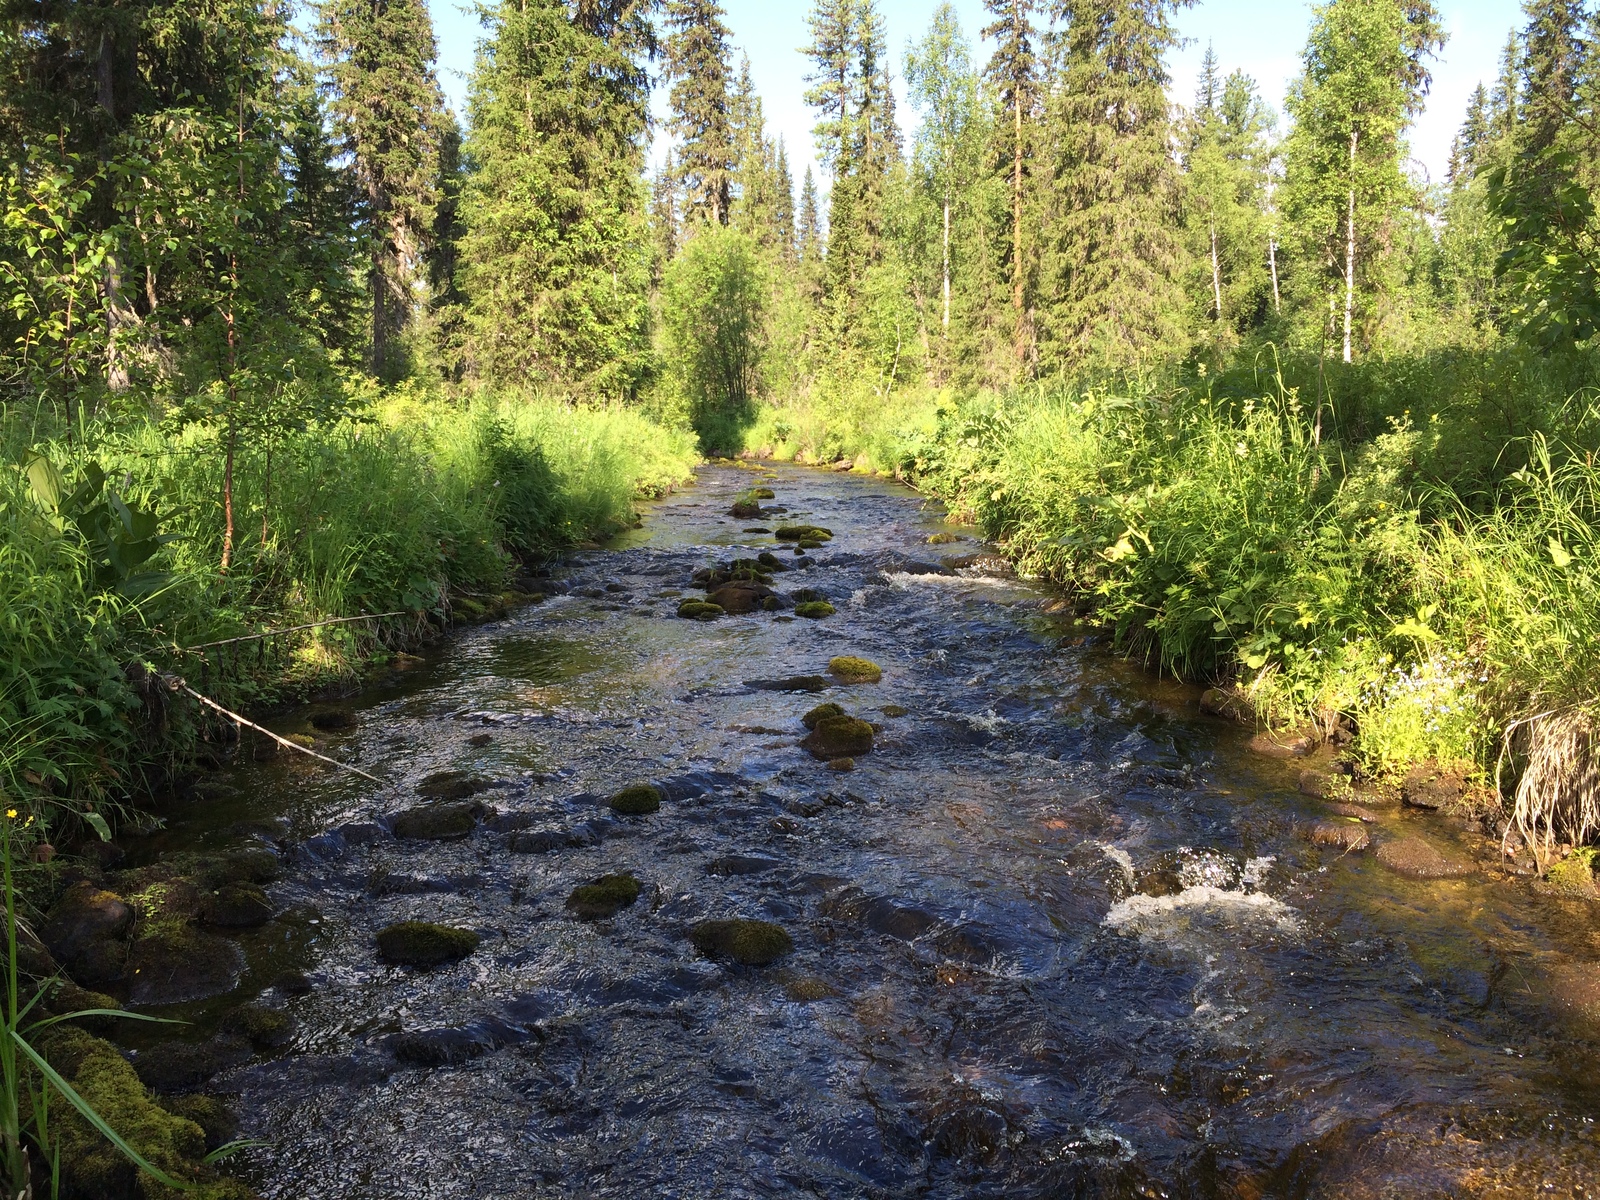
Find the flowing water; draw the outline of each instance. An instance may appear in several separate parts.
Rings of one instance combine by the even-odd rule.
[[[577,554],[555,573],[551,600],[455,637],[415,669],[354,699],[355,729],[317,736],[320,748],[388,781],[382,788],[302,760],[236,767],[169,823],[145,854],[258,840],[283,856],[277,919],[243,939],[251,964],[233,996],[180,1010],[196,1021],[177,1037],[202,1043],[242,997],[289,1010],[296,1025],[286,1047],[233,1064],[204,1086],[235,1095],[244,1131],[267,1141],[240,1169],[267,1197],[1342,1197],[1600,1196],[1600,907],[1548,896],[1494,866],[1496,848],[1436,818],[1387,810],[1371,828],[1378,838],[1416,834],[1476,867],[1468,878],[1421,882],[1303,837],[1328,808],[1295,792],[1295,766],[1248,754],[1248,731],[1198,714],[1196,690],[1160,682],[1113,657],[1040,587],[1012,578],[994,558],[936,571],[941,556],[982,554],[931,505],[893,484],[794,468],[765,473],[786,513],[749,521],[726,515],[750,470],[715,467],[611,547]],[[746,527],[799,520],[837,534],[775,586],[824,592],[839,610],[823,621],[763,613],[702,623],[675,617],[695,569],[775,545]],[[422,843],[392,837],[386,819],[417,802],[417,783],[449,770],[487,781],[485,820],[464,840]],[[377,929],[408,918],[474,928],[483,942],[464,962],[427,971],[384,965],[374,950]],[[789,930],[796,950],[768,968],[731,966],[698,955],[686,933],[697,920],[760,917]],[[874,751],[840,774],[798,748],[803,712],[830,699],[880,726]],[[644,882],[641,898],[610,921],[578,921],[564,906],[573,887],[624,869]],[[881,663],[883,681],[807,694],[748,683],[818,673],[839,653]],[[614,817],[603,799],[635,780],[660,783],[668,799],[654,816]]]

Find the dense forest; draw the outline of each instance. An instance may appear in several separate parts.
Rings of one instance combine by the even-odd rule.
[[[946,3],[908,46],[890,46],[875,0],[815,0],[801,53],[820,169],[798,179],[716,0],[489,0],[463,118],[444,102],[424,0],[328,0],[303,12],[274,0],[7,0],[0,36],[0,129],[6,160],[0,211],[0,792],[34,863],[109,831],[233,730],[210,704],[251,711],[318,688],[523,596],[530,564],[633,523],[635,498],[676,488],[704,455],[765,457],[891,473],[943,499],[1032,573],[1056,580],[1125,653],[1214,690],[1221,711],[1349,746],[1353,771],[1391,781],[1422,764],[1500,792],[1509,824],[1548,863],[1600,834],[1596,695],[1600,693],[1600,216],[1600,11],[1575,0],[1533,0],[1462,117],[1446,180],[1424,179],[1407,146],[1446,35],[1432,0],[1332,0],[1312,10],[1300,72],[1279,114],[1244,68],[1207,52],[1194,96],[1172,95],[1166,64],[1186,0],[985,0],[990,24],[966,31]],[[661,93],[671,151],[653,170],[651,96]],[[19,1179],[16,1090],[3,1137],[11,1180]]]

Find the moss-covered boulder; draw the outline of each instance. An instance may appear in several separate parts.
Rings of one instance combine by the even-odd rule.
[[[1544,879],[1551,888],[1564,895],[1588,899],[1600,898],[1600,881],[1596,875],[1596,864],[1600,859],[1600,849],[1585,847],[1576,850],[1550,867]]]
[[[778,573],[786,571],[791,568],[770,551],[762,551],[757,558],[758,562],[767,572]]]
[[[251,1200],[256,1196],[245,1184],[223,1177],[201,1161],[207,1151],[207,1136],[202,1126],[155,1103],[131,1065],[115,1047],[71,1026],[57,1026],[43,1039],[42,1052],[79,1095],[143,1157],[172,1177],[193,1186],[181,1192],[139,1175],[134,1167],[105,1137],[68,1105],[52,1106],[52,1125],[62,1169],[63,1194],[86,1197],[139,1197],[143,1200]]]
[[[56,960],[79,982],[91,986],[109,984],[121,978],[127,951],[124,941],[134,922],[134,908],[120,896],[84,880],[66,890],[38,929],[39,936]]]
[[[820,619],[834,615],[836,610],[832,604],[826,601],[808,601],[796,605],[794,612],[796,616],[809,619]]]
[[[494,780],[461,771],[445,771],[432,774],[424,778],[415,789],[418,795],[426,799],[445,801],[461,801],[496,787]]]
[[[837,656],[829,660],[828,670],[831,675],[842,683],[849,684],[874,683],[880,682],[882,678],[882,670],[878,665],[864,658],[853,656]]]
[[[640,881],[630,873],[623,872],[604,876],[573,889],[566,902],[566,907],[581,919],[590,920],[609,919],[636,901],[641,891]]]
[[[130,1003],[136,1006],[186,1003],[225,994],[237,986],[245,965],[243,952],[235,942],[199,931],[185,918],[158,919],[140,933],[130,949],[126,971]]]
[[[407,921],[388,926],[377,934],[377,943],[380,954],[384,959],[397,964],[422,967],[431,967],[463,959],[475,951],[481,939],[475,931],[419,921]]]
[[[200,1127],[204,1135],[206,1151],[212,1151],[234,1139],[238,1131],[238,1122],[227,1102],[219,1097],[197,1094],[158,1098],[157,1102],[167,1111],[174,1115],[191,1121]]]
[[[857,718],[846,716],[830,716],[818,720],[807,737],[800,744],[818,760],[829,761],[844,758],[854,758],[871,752],[873,745],[873,731],[870,724]]]
[[[952,544],[960,540],[958,535],[946,531],[942,531],[930,535],[926,540],[928,545],[941,545]]]
[[[736,518],[745,519],[761,516],[761,509],[760,498],[750,491],[746,491],[737,496],[729,511],[730,515]]]
[[[776,493],[770,488],[762,486],[750,489],[748,494],[757,499],[766,500],[771,500],[776,498]]]
[[[471,835],[484,808],[480,804],[468,802],[434,802],[404,810],[393,819],[392,828],[396,836],[413,840],[456,840]]]
[[[625,815],[647,815],[658,811],[664,798],[662,791],[653,785],[641,784],[625,788],[613,795],[608,802],[613,811]]]
[[[677,611],[677,617],[702,621],[714,620],[726,614],[725,610],[718,604],[706,601],[687,600],[680,605]]]
[[[250,928],[263,924],[274,915],[275,907],[263,889],[253,883],[226,883],[202,898],[201,916],[207,923],[226,928]]]
[[[819,705],[808,711],[801,719],[804,726],[807,730],[814,730],[823,719],[848,716],[846,712],[838,703],[828,702]]]
[[[799,542],[804,540],[819,542],[829,540],[833,537],[832,531],[820,526],[808,525],[785,525],[777,528],[774,535],[778,540]]]
[[[698,950],[709,957],[729,960],[752,966],[766,965],[793,951],[793,943],[787,932],[777,924],[761,920],[735,918],[702,921],[691,929],[691,940]]]

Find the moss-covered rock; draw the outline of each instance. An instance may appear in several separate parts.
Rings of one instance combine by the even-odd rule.
[[[442,801],[461,801],[492,789],[495,785],[495,781],[463,771],[445,771],[432,774],[424,778],[415,788],[417,795],[426,799]]]
[[[828,761],[826,765],[828,769],[840,773],[848,773],[854,771],[856,766],[854,758],[850,757],[839,757]]]
[[[470,930],[417,921],[407,921],[388,926],[377,934],[377,944],[381,956],[391,962],[403,965],[431,967],[462,959],[474,952],[480,941],[479,935]]]
[[[814,730],[819,722],[827,718],[844,717],[848,715],[844,709],[836,703],[828,702],[817,706],[808,711],[801,719],[804,726],[807,730]]]
[[[794,612],[796,616],[809,619],[820,619],[834,615],[836,610],[832,604],[826,601],[807,601],[796,605]]]
[[[1600,860],[1600,849],[1585,847],[1574,851],[1565,858],[1551,866],[1545,877],[1546,884],[1564,895],[1590,899],[1600,898],[1600,881],[1596,877],[1595,863]]]
[[[396,836],[416,840],[457,840],[471,834],[483,809],[481,805],[468,802],[435,802],[414,807],[403,811],[393,819],[392,828]]]
[[[797,550],[803,552],[821,548],[823,544],[820,540],[809,538],[803,538],[797,544]]]
[[[926,539],[928,545],[941,545],[952,544],[960,540],[958,536],[952,533],[946,531],[942,531],[931,535]]]
[[[131,946],[127,967],[130,1003],[137,1006],[186,1003],[224,994],[236,986],[245,966],[243,952],[235,942],[198,931],[185,919],[169,918],[156,921],[141,933]]]
[[[720,605],[705,601],[688,600],[682,603],[677,610],[677,616],[681,618],[705,621],[713,620],[725,615],[725,611]]]
[[[762,607],[762,601],[775,596],[771,588],[759,583],[749,582],[737,582],[724,585],[709,595],[708,601],[730,615],[746,615]]]
[[[771,488],[765,487],[758,487],[749,490],[748,494],[757,499],[766,500],[771,500],[776,498],[776,494]]]
[[[777,528],[774,535],[779,540],[796,542],[806,540],[819,542],[829,540],[833,537],[832,531],[820,526],[808,525],[785,525]]]
[[[224,1031],[243,1037],[258,1049],[274,1049],[286,1045],[291,1039],[295,1026],[294,1018],[285,1010],[271,1008],[258,1004],[248,1004],[235,1009],[224,1018],[221,1026]]]
[[[630,873],[619,873],[604,876],[573,889],[566,902],[566,907],[581,919],[594,920],[610,918],[636,901],[641,891],[640,881]]]
[[[135,909],[119,895],[105,890],[88,881],[82,881],[67,889],[38,928],[39,936],[56,960],[80,982],[92,986],[112,983],[121,978],[127,951],[124,941],[133,925]]]
[[[889,704],[883,706],[878,710],[883,716],[893,719],[903,717],[909,715],[910,709],[905,706],[897,704]]]
[[[701,921],[691,930],[691,940],[698,950],[709,957],[727,959],[747,965],[760,966],[768,964],[793,951],[793,943],[787,932],[777,924],[761,920],[737,918]]]
[[[193,1186],[187,1190],[172,1189],[146,1176],[141,1178],[128,1160],[69,1105],[52,1106],[53,1129],[60,1152],[64,1194],[87,1197],[139,1197],[143,1200],[251,1200],[256,1194],[240,1182],[222,1177],[200,1161],[207,1151],[207,1136],[202,1126],[155,1103],[130,1064],[115,1047],[71,1026],[57,1026],[45,1037],[41,1050],[79,1095],[142,1156],[169,1175]]]
[[[157,1102],[171,1114],[194,1122],[202,1130],[208,1152],[234,1139],[238,1131],[238,1122],[227,1102],[220,1097],[196,1094],[174,1097],[157,1097]]]
[[[828,667],[829,673],[841,682],[847,684],[876,683],[881,681],[882,671],[878,665],[866,659],[854,656],[837,656],[829,660]]]
[[[830,716],[819,719],[801,745],[818,760],[827,761],[843,758],[854,758],[870,752],[873,747],[873,731],[870,724],[857,718],[846,716]]]
[[[658,811],[664,798],[662,791],[653,785],[641,784],[625,788],[613,795],[608,802],[613,811],[625,815],[647,815]]]
[[[210,924],[228,928],[250,928],[263,924],[274,915],[275,907],[263,889],[253,884],[245,883],[226,883],[202,899],[202,918]]]
[[[760,516],[761,512],[760,498],[748,491],[737,496],[729,511],[731,516],[741,519],[747,519]]]

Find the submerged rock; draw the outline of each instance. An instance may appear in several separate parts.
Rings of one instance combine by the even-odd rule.
[[[1308,756],[1317,747],[1319,739],[1316,730],[1309,726],[1286,730],[1268,730],[1257,734],[1250,740],[1249,749],[1253,752],[1270,758],[1294,758]]]
[[[838,773],[848,773],[854,771],[856,765],[853,757],[840,757],[828,761],[826,765],[828,769]]]
[[[841,682],[846,684],[875,683],[882,681],[882,669],[870,660],[854,656],[837,656],[829,660],[828,667],[829,673]]]
[[[377,944],[381,956],[389,961],[404,965],[431,967],[462,959],[474,952],[480,941],[479,935],[470,930],[417,921],[406,921],[386,927],[377,934]]]
[[[819,719],[801,745],[817,759],[824,761],[855,757],[871,752],[873,745],[873,731],[870,723],[848,716],[827,716]]]
[[[676,613],[679,618],[707,621],[715,619],[725,615],[725,610],[719,604],[702,601],[689,600],[680,605]]]
[[[1354,852],[1366,849],[1370,843],[1370,835],[1357,818],[1352,821],[1323,821],[1311,826],[1307,832],[1308,840],[1314,844],[1332,847],[1345,852]]]
[[[763,607],[763,601],[776,595],[770,587],[758,583],[740,582],[723,585],[709,595],[708,601],[730,615],[744,615],[754,612]]]
[[[709,957],[732,960],[746,965],[764,966],[793,951],[793,941],[782,927],[768,921],[736,918],[703,921],[694,926],[691,932],[691,940],[698,950]]]
[[[878,711],[884,716],[891,719],[900,718],[909,715],[911,710],[905,706],[897,704],[889,704],[881,707]]]
[[[816,693],[826,690],[830,685],[830,680],[826,677],[818,675],[808,675],[769,680],[745,680],[746,686],[755,690],[771,691]]]
[[[1472,865],[1446,855],[1428,842],[1419,837],[1409,836],[1384,843],[1377,848],[1376,857],[1386,866],[1400,874],[1419,879],[1457,878],[1472,874],[1474,869]]]
[[[207,923],[230,928],[248,928],[262,925],[274,915],[275,909],[270,899],[261,887],[247,883],[227,883],[201,899],[201,916]]]
[[[636,901],[641,891],[640,881],[630,873],[625,872],[601,877],[588,884],[574,888],[566,902],[566,907],[582,920],[609,919]]]
[[[496,786],[494,781],[461,771],[444,771],[427,776],[416,787],[416,793],[423,798],[445,801],[459,801],[489,790]]]
[[[222,1020],[221,1029],[244,1038],[258,1049],[274,1049],[286,1045],[292,1037],[295,1026],[294,1018],[286,1011],[257,1004],[246,1004],[234,1010]]]
[[[340,732],[355,729],[358,723],[356,717],[350,710],[343,708],[327,708],[313,711],[309,719],[311,725],[318,730],[324,732]]]
[[[831,539],[833,535],[832,531],[820,526],[806,525],[787,525],[776,528],[774,535],[780,541],[810,541],[819,542]]]
[[[653,785],[643,784],[627,787],[610,797],[608,803],[612,810],[622,815],[647,815],[658,811],[664,796],[661,789]]]
[[[834,615],[836,610],[832,604],[826,601],[808,601],[796,605],[794,612],[796,616],[809,619],[819,619]]]
[[[399,837],[416,840],[455,840],[471,835],[484,806],[470,803],[444,803],[440,802],[415,807],[402,811],[392,822],[393,833]]]

